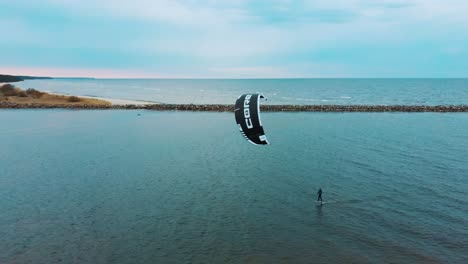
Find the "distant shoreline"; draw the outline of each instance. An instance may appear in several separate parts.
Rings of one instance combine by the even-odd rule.
[[[179,111],[230,112],[234,112],[234,105],[220,104],[131,104],[112,104],[104,105],[82,104],[40,104],[34,103],[20,104],[6,101],[8,102],[0,102],[0,109],[63,109],[86,110],[142,110],[165,111]],[[398,105],[389,106],[385,105],[261,105],[261,111],[268,112],[446,112],[468,112],[468,105],[443,105],[435,106],[413,105],[414,106]]]
[[[19,82],[26,80],[45,79],[54,79],[51,77],[45,77],[27,76],[22,76],[8,75],[0,74],[0,83],[4,83]]]

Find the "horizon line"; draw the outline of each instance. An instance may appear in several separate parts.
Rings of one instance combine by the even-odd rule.
[[[468,79],[468,77],[87,77],[83,76],[75,77],[71,76],[67,77],[58,76],[60,77],[48,76],[24,75],[11,75],[9,76],[22,77],[42,78],[61,79],[83,79],[108,80],[112,79],[115,80],[119,79],[124,80],[140,80],[144,79],[149,80],[264,80],[287,79]]]

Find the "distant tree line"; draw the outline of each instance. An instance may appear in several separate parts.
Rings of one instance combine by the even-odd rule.
[[[26,80],[39,79],[53,79],[50,77],[43,77],[25,76],[20,76],[4,75],[0,74],[0,82],[18,82]]]
[[[0,73],[0,82],[19,82],[25,80],[21,78],[16,76],[6,75],[1,75]]]

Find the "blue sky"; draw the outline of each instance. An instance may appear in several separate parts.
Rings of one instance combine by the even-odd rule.
[[[57,76],[199,78],[363,77],[468,77],[468,1],[464,0],[320,0],[314,1],[274,0],[206,0],[202,1],[190,0],[46,0],[39,1],[10,0],[0,0],[0,73]]]

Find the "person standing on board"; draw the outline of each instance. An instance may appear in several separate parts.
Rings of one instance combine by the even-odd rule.
[[[319,201],[322,203],[323,202],[322,197],[322,190],[320,187],[317,193],[318,195],[317,199],[317,203]]]

